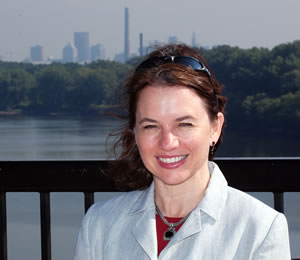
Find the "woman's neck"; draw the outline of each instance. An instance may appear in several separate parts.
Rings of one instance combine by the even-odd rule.
[[[210,176],[208,169],[202,174],[184,182],[180,184],[176,185],[167,185],[161,182],[160,180],[154,179],[155,185],[155,202],[157,206],[165,217],[183,217],[190,213],[199,203],[204,196],[207,187],[209,182]]]

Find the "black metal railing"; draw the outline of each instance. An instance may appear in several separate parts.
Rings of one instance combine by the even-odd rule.
[[[0,161],[0,260],[7,260],[7,229],[6,196],[7,192],[40,192],[41,242],[41,260],[51,260],[51,232],[50,209],[50,192],[83,192],[85,197],[84,208],[85,212],[94,202],[94,192],[111,192],[118,191],[111,180],[105,177],[102,172],[108,165],[108,161],[101,161],[86,160],[82,161]],[[300,192],[300,158],[218,158],[216,160],[223,172],[230,186],[237,188],[244,191],[261,192],[272,192],[274,195],[274,208],[280,212],[284,212],[284,192]]]

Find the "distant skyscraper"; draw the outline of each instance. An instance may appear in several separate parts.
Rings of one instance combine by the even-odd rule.
[[[143,39],[143,33],[140,33],[139,36],[139,48],[140,56],[143,56],[144,54]]]
[[[192,47],[197,47],[196,36],[195,32],[193,32],[192,35]]]
[[[128,59],[130,55],[130,50],[129,33],[129,9],[127,8],[125,8],[125,28],[124,33],[125,31],[124,40],[124,61],[126,62]]]
[[[63,62],[76,62],[77,56],[77,50],[75,46],[72,44],[70,43],[66,45],[63,49],[62,58]]]
[[[90,54],[89,37],[89,33],[87,32],[75,32],[74,35],[74,43],[78,53],[78,57],[77,61],[81,63],[88,62],[89,62],[90,58]]]
[[[104,60],[105,58],[105,51],[104,47],[101,44],[97,44],[91,47],[91,61]]]
[[[36,62],[41,62],[45,60],[44,48],[42,46],[38,45],[36,46],[32,46],[30,49],[30,53],[31,61]]]
[[[148,46],[144,48],[144,54],[146,55],[150,53],[155,50],[155,46],[159,46],[160,44],[160,42],[156,40],[149,42]]]
[[[169,37],[168,38],[168,43],[171,44],[176,44],[177,42],[177,36],[171,36]]]
[[[117,62],[124,63],[125,62],[124,59],[124,52],[120,53],[115,54],[114,60]]]

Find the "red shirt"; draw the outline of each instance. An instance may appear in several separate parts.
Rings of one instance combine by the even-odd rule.
[[[165,247],[168,243],[170,241],[166,241],[162,238],[164,237],[164,232],[170,227],[164,223],[158,214],[156,214],[156,228],[157,234],[158,252],[158,256],[160,253]],[[177,218],[165,217],[166,220],[170,223],[176,223],[182,219],[183,218]],[[183,223],[175,227],[176,233],[182,225]]]

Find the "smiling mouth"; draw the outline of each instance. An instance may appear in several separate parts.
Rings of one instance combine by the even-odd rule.
[[[170,158],[166,158],[158,157],[158,160],[164,163],[170,163],[168,164],[173,163],[175,163],[183,160],[189,155],[184,155],[182,156],[178,156]]]

